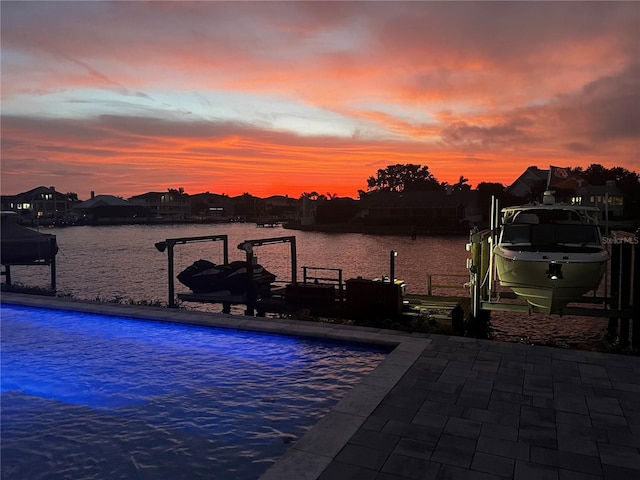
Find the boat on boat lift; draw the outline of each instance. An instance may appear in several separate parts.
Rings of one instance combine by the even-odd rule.
[[[493,248],[495,266],[500,284],[510,288],[519,297],[524,299],[542,313],[558,312],[570,302],[579,300],[588,292],[597,289],[605,271],[609,254],[603,243],[597,219],[598,208],[556,202],[552,191],[545,191],[542,203],[502,208],[501,227],[497,243]]]

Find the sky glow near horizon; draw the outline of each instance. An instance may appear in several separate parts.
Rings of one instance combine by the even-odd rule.
[[[90,192],[123,196],[182,187],[187,193],[214,192],[235,196],[246,192],[263,197],[280,193],[295,197],[311,191],[355,197],[377,170],[396,163],[426,164],[438,180],[453,183],[463,174],[473,186],[483,181],[509,184],[530,165],[587,166],[594,163],[640,171],[640,2],[86,2],[1,2],[2,77],[1,194],[14,194],[42,185],[88,198]]]

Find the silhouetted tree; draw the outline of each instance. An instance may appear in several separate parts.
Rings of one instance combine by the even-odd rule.
[[[626,187],[636,188],[639,181],[639,174],[622,167],[614,167],[609,169],[599,164],[591,164],[590,166],[583,170],[579,167],[571,171],[578,173],[583,178],[591,185],[605,185],[607,181],[613,180],[616,181],[616,185],[622,190]]]
[[[429,170],[428,166],[422,166],[414,164],[398,164],[394,165],[390,165],[383,169],[378,170],[376,176],[369,177],[367,181],[369,191],[389,191],[394,192],[413,191],[436,190],[442,189],[443,187]]]
[[[188,196],[188,194],[186,194],[184,188],[182,187],[177,188],[179,189],[169,188],[168,191],[169,193],[176,196]]]
[[[468,184],[469,179],[464,177],[462,174],[459,178],[459,181],[455,184],[453,186],[454,191],[467,191],[471,190],[471,188]]]
[[[320,200],[327,197],[324,197],[326,196],[317,193],[316,191],[311,191],[313,192],[305,192],[301,194],[300,199],[305,198],[307,198],[311,200]]]

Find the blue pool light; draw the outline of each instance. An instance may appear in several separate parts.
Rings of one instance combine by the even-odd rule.
[[[344,395],[349,388],[383,359],[386,349],[266,334],[31,308],[2,305],[1,341],[2,345],[2,452],[3,472],[14,472],[13,478],[20,478],[21,469],[34,468],[27,452],[42,451],[42,471],[76,471],[78,479],[90,473],[98,478],[128,477],[127,471],[142,466],[150,472],[181,475],[188,470],[190,478],[228,478],[256,478]],[[117,463],[120,473],[103,470]]]

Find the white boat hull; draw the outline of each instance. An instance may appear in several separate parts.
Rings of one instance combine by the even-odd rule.
[[[604,273],[609,255],[604,249],[588,253],[574,253],[570,254],[555,252],[520,251],[497,245],[494,250],[496,269],[501,285],[511,288],[515,294],[524,299],[542,313],[548,313],[557,312],[571,301],[580,300],[585,293],[597,289]],[[550,274],[550,264],[560,265],[561,278]]]

